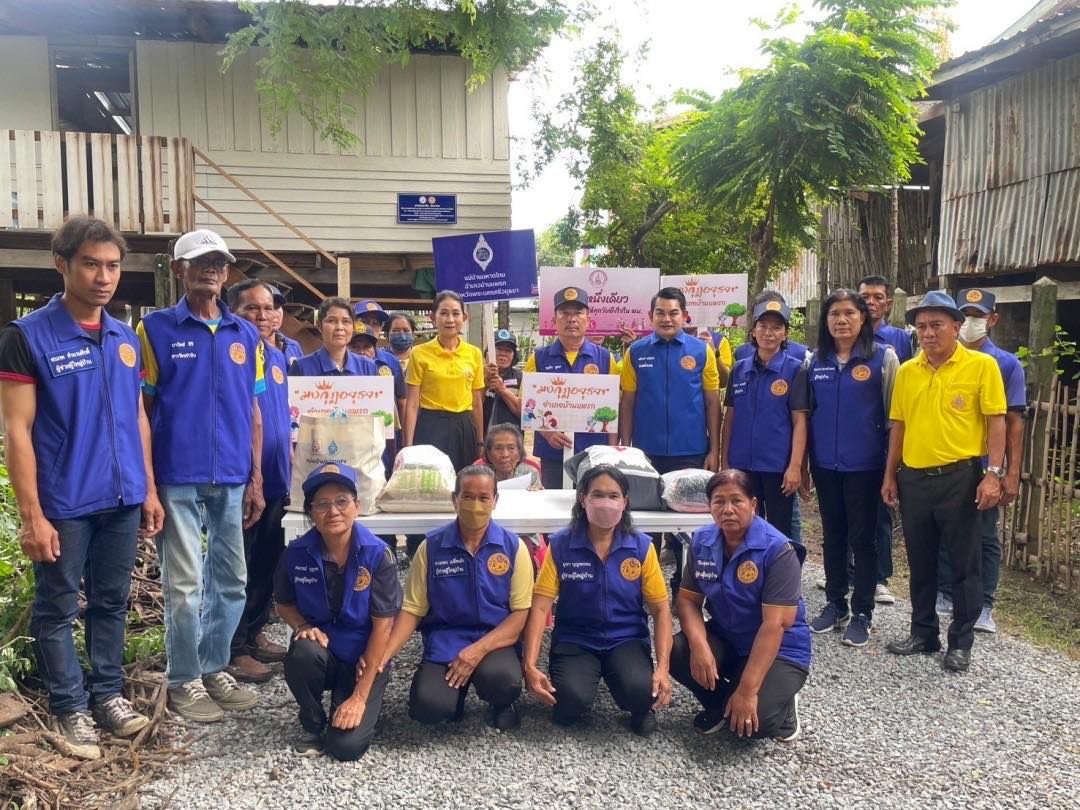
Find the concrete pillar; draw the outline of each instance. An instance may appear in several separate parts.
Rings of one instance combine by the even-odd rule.
[[[1037,406],[1039,401],[1049,402],[1052,383],[1056,374],[1054,357],[1050,352],[1054,344],[1057,319],[1057,283],[1043,276],[1031,286],[1031,307],[1029,339],[1030,354],[1027,375],[1030,401],[1035,403],[1031,466],[1031,497],[1028,511],[1027,542],[1021,565],[1026,568],[1028,558],[1038,556],[1041,540],[1041,519],[1047,461],[1044,454],[1049,414]]]
[[[808,299],[806,303],[804,328],[807,347],[817,348],[818,328],[818,323],[820,316],[821,300],[816,299]]]

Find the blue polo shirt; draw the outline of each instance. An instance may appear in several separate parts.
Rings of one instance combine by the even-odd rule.
[[[345,367],[339,370],[324,347],[320,347],[316,352],[298,359],[289,366],[289,373],[298,376],[374,376],[378,374],[378,368],[373,360],[347,350],[345,360]]]
[[[1016,355],[998,347],[987,337],[979,349],[981,352],[991,355],[997,362],[1002,375],[1006,395],[1007,409],[1013,411],[1025,411],[1027,406],[1026,379],[1024,369]]]
[[[803,344],[790,340],[786,340],[782,352],[787,354],[800,363],[804,362],[809,352],[808,347]],[[737,361],[752,357],[756,352],[756,348],[748,340],[735,349],[734,356],[734,360]]]
[[[25,341],[25,365],[20,374],[2,373],[0,378],[36,384],[36,408],[31,435],[37,461],[37,490],[43,514],[50,520],[72,519],[109,509],[141,504],[146,496],[146,472],[139,428],[140,404],[140,345],[132,328],[101,311],[100,342],[87,335],[62,303],[62,294],[57,294],[43,307],[11,323]]]
[[[901,364],[913,358],[913,352],[911,335],[903,329],[890,325],[883,320],[874,334],[874,341],[883,345],[891,345],[895,350]]]
[[[809,443],[810,463],[815,467],[840,472],[883,471],[886,458],[888,429],[884,396],[883,372],[887,348],[875,343],[870,357],[863,357],[853,353],[841,368],[834,352],[824,361],[814,351],[807,373],[811,397],[811,411],[809,421]]]
[[[757,353],[736,362],[729,379],[725,402],[729,410],[726,417],[732,426],[727,454],[729,466],[749,472],[783,473],[789,465],[792,447],[793,427],[792,412],[809,410],[809,399],[803,362],[782,351],[777,351],[767,364],[762,364]]]
[[[543,373],[582,373],[605,374],[612,373],[612,358],[608,349],[585,340],[572,363],[567,359],[565,349],[557,338],[550,345],[539,348],[530,357],[526,364],[526,371],[533,371]],[[595,445],[607,444],[609,435],[601,433],[577,432],[573,436],[575,454]],[[544,438],[537,437],[534,443],[534,452],[538,457],[561,462],[563,458],[563,449],[552,447]]]
[[[286,360],[286,366],[292,363],[293,359],[299,359],[304,356],[303,350],[300,343],[281,332],[277,332],[277,335],[280,339],[284,347],[282,350]]]
[[[287,360],[284,354],[274,346],[264,341],[261,346],[264,352],[265,390],[258,395],[263,427],[262,436],[262,469],[264,498],[269,501],[286,497],[289,493],[291,469],[290,459],[291,453],[290,422],[287,373]]]
[[[209,484],[233,485],[246,483],[250,479],[253,408],[253,398],[264,391],[259,333],[251,323],[234,315],[223,302],[219,301],[220,321],[210,325],[193,315],[184,296],[175,306],[153,312],[141,320],[137,329],[143,347],[144,392],[155,399],[151,417],[153,462],[157,483],[167,485]]]

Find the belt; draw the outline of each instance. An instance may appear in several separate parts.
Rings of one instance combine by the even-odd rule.
[[[965,469],[977,466],[981,469],[981,459],[976,457],[934,467],[920,468],[910,467],[906,465],[902,466],[902,470],[933,477],[941,476]]]

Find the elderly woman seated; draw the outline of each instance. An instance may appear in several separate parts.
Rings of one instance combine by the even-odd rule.
[[[542,489],[540,478],[539,465],[526,458],[522,433],[516,425],[505,421],[490,427],[485,439],[483,456],[475,462],[488,466],[494,470],[497,482],[528,475],[531,481],[527,488],[531,490]]]

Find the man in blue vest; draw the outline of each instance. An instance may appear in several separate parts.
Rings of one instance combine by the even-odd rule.
[[[614,373],[615,362],[606,348],[586,339],[589,318],[588,295],[582,288],[569,287],[559,290],[554,297],[557,339],[547,346],[539,348],[527,359],[524,372],[605,374]],[[561,489],[563,485],[563,450],[572,446],[575,454],[593,445],[611,443],[607,434],[575,433],[572,438],[559,431],[539,431],[535,434],[533,451],[541,460],[541,478],[544,489]]]
[[[65,289],[42,308],[8,325],[0,335],[0,389],[8,470],[21,518],[20,545],[32,562],[35,578],[31,625],[40,677],[49,696],[51,725],[78,758],[97,759],[101,756],[94,719],[107,731],[122,738],[134,735],[148,723],[121,694],[124,639],[131,572],[135,561],[138,533],[151,537],[160,530],[163,518],[150,461],[150,432],[139,394],[139,348],[133,330],[104,312],[118,285],[127,244],[105,221],[73,216],[52,237],[52,252]],[[90,670],[85,683],[73,639],[73,621],[78,617],[80,582],[85,578],[86,602],[85,627]],[[93,698],[93,716],[87,711]]]
[[[230,659],[231,641],[244,610],[246,578],[243,529],[255,526],[264,508],[262,492],[262,421],[257,398],[265,386],[259,333],[253,325],[233,314],[219,297],[233,257],[222,238],[212,231],[201,230],[184,234],[175,242],[172,271],[182,278],[187,293],[175,306],[148,314],[138,325],[144,371],[143,390],[151,421],[154,470],[166,516],[158,546],[165,605],[168,701],[173,710],[192,722],[212,722],[222,719],[224,710],[244,710],[256,706],[257,697],[224,671]],[[206,536],[205,568],[203,546],[204,529]]]
[[[274,344],[275,289],[265,282],[254,279],[247,279],[228,288],[228,303],[234,313],[255,325],[262,341],[265,388],[257,397],[262,418],[262,462],[264,509],[258,521],[244,531],[244,546],[247,577],[245,608],[233,637],[229,672],[240,681],[263,682],[272,678],[273,671],[265,664],[284,661],[286,648],[272,641],[262,632],[268,620],[274,585],[274,572],[284,547],[283,517],[290,486],[291,464],[290,424],[286,357]]]
[[[275,346],[284,354],[287,366],[292,363],[294,359],[299,359],[305,355],[299,342],[287,336],[281,330],[284,314],[285,296],[273,285],[266,286],[273,291],[274,310],[273,317],[273,341]]]

